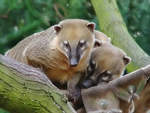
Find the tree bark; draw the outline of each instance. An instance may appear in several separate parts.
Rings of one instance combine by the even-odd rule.
[[[115,0],[91,0],[93,6],[95,10],[99,23],[102,32],[103,32],[109,36],[110,37],[111,37],[113,44],[123,49],[132,59],[132,60],[131,64],[127,67],[130,72],[138,68],[140,68],[149,64],[150,64],[150,56],[147,55],[139,46],[134,40],[131,35],[130,35],[124,22],[121,15]]]
[[[46,75],[37,69],[31,67],[21,63],[17,62],[16,61],[4,56],[0,55],[0,104],[1,108],[3,108],[11,112],[12,113],[63,113],[75,113],[74,109],[71,106],[67,99],[63,93],[61,93],[59,89],[56,88],[46,76]]]

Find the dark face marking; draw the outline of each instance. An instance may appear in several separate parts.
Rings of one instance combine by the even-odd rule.
[[[94,72],[92,75],[92,73],[86,78],[81,82],[80,87],[83,88],[88,88],[96,85],[103,82],[103,83],[107,83],[112,80],[112,74],[106,71],[102,73],[100,73],[95,75]]]
[[[83,54],[87,47],[87,42],[84,40],[80,40],[78,43],[76,51],[77,51],[77,55],[78,59],[82,59],[80,58],[84,55]]]
[[[87,75],[80,83],[80,87],[83,88],[88,88],[96,85],[103,82],[107,83],[108,82],[112,80],[112,76],[113,76],[111,72],[110,71],[106,71],[101,73],[97,66],[95,61],[91,59],[90,60],[89,65],[87,69],[86,74]]]
[[[100,40],[95,39],[94,46],[94,48],[99,47],[103,44],[102,43]]]
[[[71,47],[68,41],[64,41],[63,43],[63,47],[67,57],[69,60],[70,66],[73,67],[77,66],[79,62],[82,57],[84,52],[87,47],[87,44],[85,40],[80,40],[77,45],[76,47]]]
[[[111,72],[107,71],[104,72],[99,75],[101,76],[98,76],[98,83],[103,82],[108,82],[112,80],[113,79],[112,76],[113,76]]]
[[[83,88],[88,88],[96,85],[97,83],[98,82],[94,79],[93,81],[92,75],[94,74],[96,67],[96,62],[94,60],[90,59],[89,66],[87,68],[86,72],[86,76],[80,83],[80,87]],[[96,78],[96,77],[95,76],[95,78]]]
[[[69,58],[71,50],[71,49],[70,45],[68,41],[64,41],[63,43],[63,47],[67,57]]]

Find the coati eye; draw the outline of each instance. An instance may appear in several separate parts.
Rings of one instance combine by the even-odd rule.
[[[77,49],[76,47],[77,54],[79,58],[83,57],[86,49],[88,46],[86,45],[88,45],[86,41],[85,40],[81,40],[78,42]]]
[[[84,40],[80,40],[79,44],[80,48],[84,49],[84,47],[86,43],[86,41]]]
[[[66,52],[72,51],[71,50],[71,49],[68,41],[65,40],[63,43],[63,47]]]
[[[82,46],[86,43],[85,40],[80,40],[79,44],[80,42],[80,46]]]
[[[64,46],[68,48],[69,46],[69,42],[67,41],[65,41],[63,42]]]

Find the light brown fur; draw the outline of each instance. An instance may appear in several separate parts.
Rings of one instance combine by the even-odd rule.
[[[135,113],[148,113],[148,110],[150,110],[150,95],[149,97],[150,93],[150,85],[148,85],[141,93],[139,96],[140,96],[140,99],[138,100],[135,99]],[[120,101],[120,106],[123,111],[123,113],[127,113],[129,109],[129,103],[126,102],[119,99],[116,99],[116,101]],[[108,42],[109,44],[109,40],[106,35],[102,33],[101,35],[101,32],[97,32],[95,35],[95,38],[104,42]],[[120,76],[119,75],[117,76],[116,77],[116,78]]]
[[[106,42],[111,43],[111,38],[106,35],[103,33],[99,31],[95,30],[95,37],[98,41],[99,40],[103,42]]]
[[[37,33],[30,36],[26,38],[17,44],[15,47],[8,51],[7,56],[9,56],[19,61],[33,66],[42,69],[52,81],[56,81],[62,83],[66,82],[70,79],[71,79],[73,75],[78,72],[83,71],[87,66],[89,59],[92,46],[93,48],[94,39],[94,35],[86,26],[89,22],[84,20],[76,19],[70,19],[62,21],[58,24],[62,26],[62,28],[58,34],[55,31],[52,27],[42,32]],[[85,40],[89,43],[88,48],[85,53],[83,57],[80,61],[78,65],[75,67],[70,67],[67,59],[61,46],[61,42],[65,41],[65,40],[69,41],[70,45],[72,46],[76,46],[78,42],[83,39]]]
[[[81,87],[86,88],[90,87],[94,85],[96,85],[100,82],[104,81],[107,82],[116,78],[120,77],[123,73],[127,64],[131,61],[131,58],[127,56],[125,52],[119,48],[114,46],[110,43],[102,42],[100,46],[95,48],[94,47],[91,55],[91,59],[88,67],[87,70],[85,78],[81,81]],[[92,62],[95,62],[95,64],[92,64]]]
[[[131,59],[127,56],[125,52],[119,48],[114,46],[110,43],[106,42],[102,42],[100,46],[93,49],[91,56],[91,61],[94,61],[96,65],[93,72],[92,71],[93,68],[91,67],[90,66],[91,70],[90,76],[89,74],[83,81],[81,86],[85,88],[86,88],[90,87],[92,92],[92,86],[95,85],[100,84],[98,85],[103,84],[104,81],[105,83],[107,82],[103,80],[103,77],[101,77],[105,74],[101,74],[108,71],[109,71],[112,76],[112,80],[117,78],[121,76],[126,66],[130,61]],[[119,110],[120,106],[120,101],[112,92],[108,92],[108,93],[101,96],[100,99],[98,96],[98,102],[102,99],[104,99],[109,102],[107,106],[106,110],[116,109]],[[125,57],[125,61],[124,59]],[[99,95],[98,93],[97,95]]]
[[[96,63],[96,68],[95,73],[102,73],[106,71],[108,71],[115,77],[119,77],[123,72],[126,66],[126,64],[124,60],[123,59],[124,57],[128,58],[129,61],[128,63],[127,61],[127,65],[130,61],[130,58],[128,57],[127,56],[125,52],[119,48],[116,47],[109,43],[102,43],[100,47],[95,48],[92,53],[91,59],[95,61]]]

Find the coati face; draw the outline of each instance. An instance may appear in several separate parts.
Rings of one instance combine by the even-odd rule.
[[[93,50],[91,58],[94,62],[95,60],[96,65],[95,70],[95,74],[98,73],[102,73],[107,71],[113,75],[116,75],[118,77],[122,74],[126,66],[131,60],[131,58],[127,56],[125,52],[119,48],[116,47],[111,44],[107,43],[103,43],[100,47],[95,48],[95,50]]]
[[[66,40],[64,41],[63,41],[61,45],[64,50],[64,53],[67,58],[68,58],[70,65],[71,66],[77,66],[81,58],[82,59],[86,53],[87,49],[88,51],[88,46],[89,44],[84,40],[80,40],[76,46],[75,47],[71,47],[70,43],[68,43],[70,42]]]
[[[83,60],[86,62],[88,62],[88,60],[90,57],[90,53],[93,47],[94,43],[94,32],[95,24],[84,20],[76,19],[68,19],[70,20],[65,20],[60,23],[59,24],[54,26],[54,28],[56,32],[56,37],[58,40],[57,48],[68,60],[68,62],[71,67],[75,67],[76,66]]]
[[[95,48],[92,53],[89,67],[88,68],[88,72],[90,75],[89,74],[84,82],[83,80],[83,87],[85,87],[86,88],[96,84],[99,82],[105,81],[106,82],[114,79],[118,77],[123,74],[123,72],[127,64],[130,63],[131,59],[131,58],[127,56],[125,52],[119,48],[116,47],[109,43],[102,43],[100,47]]]

